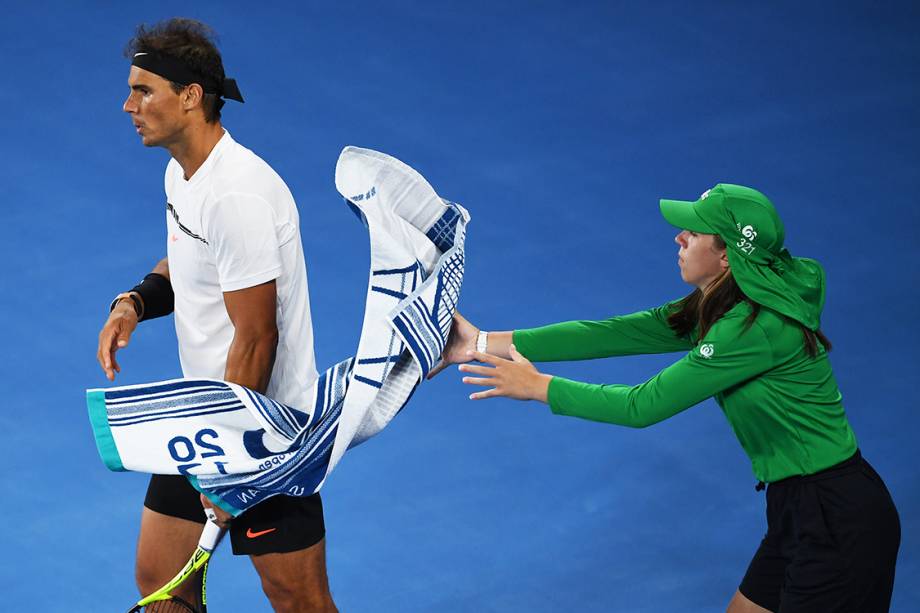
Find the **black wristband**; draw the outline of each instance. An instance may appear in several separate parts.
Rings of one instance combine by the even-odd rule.
[[[148,273],[142,282],[130,290],[140,295],[144,305],[142,320],[147,320],[168,315],[174,311],[174,293],[169,279],[159,273]]]

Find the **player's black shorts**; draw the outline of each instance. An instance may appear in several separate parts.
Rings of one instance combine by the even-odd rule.
[[[900,538],[900,524],[897,512],[889,493],[881,478],[857,451],[853,458],[813,475],[791,478],[769,484],[766,493],[768,529],[739,587],[743,595],[760,606],[777,613],[809,612],[822,613],[881,613],[889,610]]]
[[[234,555],[256,555],[268,553],[283,553],[301,550],[316,544],[324,538],[325,532],[322,504],[319,493],[306,497],[274,496],[259,504],[232,520],[229,531]],[[183,475],[153,475],[150,481],[144,504],[148,508],[159,513],[200,523],[205,521],[199,493]]]

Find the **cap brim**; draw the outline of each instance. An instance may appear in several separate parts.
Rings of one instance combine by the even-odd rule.
[[[667,222],[678,228],[695,232],[709,234],[718,234],[715,230],[703,221],[696,212],[694,208],[694,202],[675,200],[661,199],[659,202],[660,211]]]

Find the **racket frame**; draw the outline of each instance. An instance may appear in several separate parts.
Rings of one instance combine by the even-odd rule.
[[[195,550],[183,568],[172,579],[159,589],[138,601],[134,607],[142,607],[155,602],[174,599],[170,592],[183,583],[196,572],[203,567],[201,593],[202,613],[206,613],[206,585],[207,567],[212,553],[224,531],[216,522],[212,512],[208,516]]]

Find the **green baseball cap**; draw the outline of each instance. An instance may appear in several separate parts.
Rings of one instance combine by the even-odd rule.
[[[792,257],[784,246],[785,230],[782,222],[771,201],[759,191],[739,185],[720,183],[703,193],[697,201],[660,200],[659,207],[666,221],[679,228],[705,234],[717,234],[726,244],[729,263],[733,275],[742,291],[751,299],[799,322],[813,330],[818,330],[825,294],[825,270],[813,259]]]

